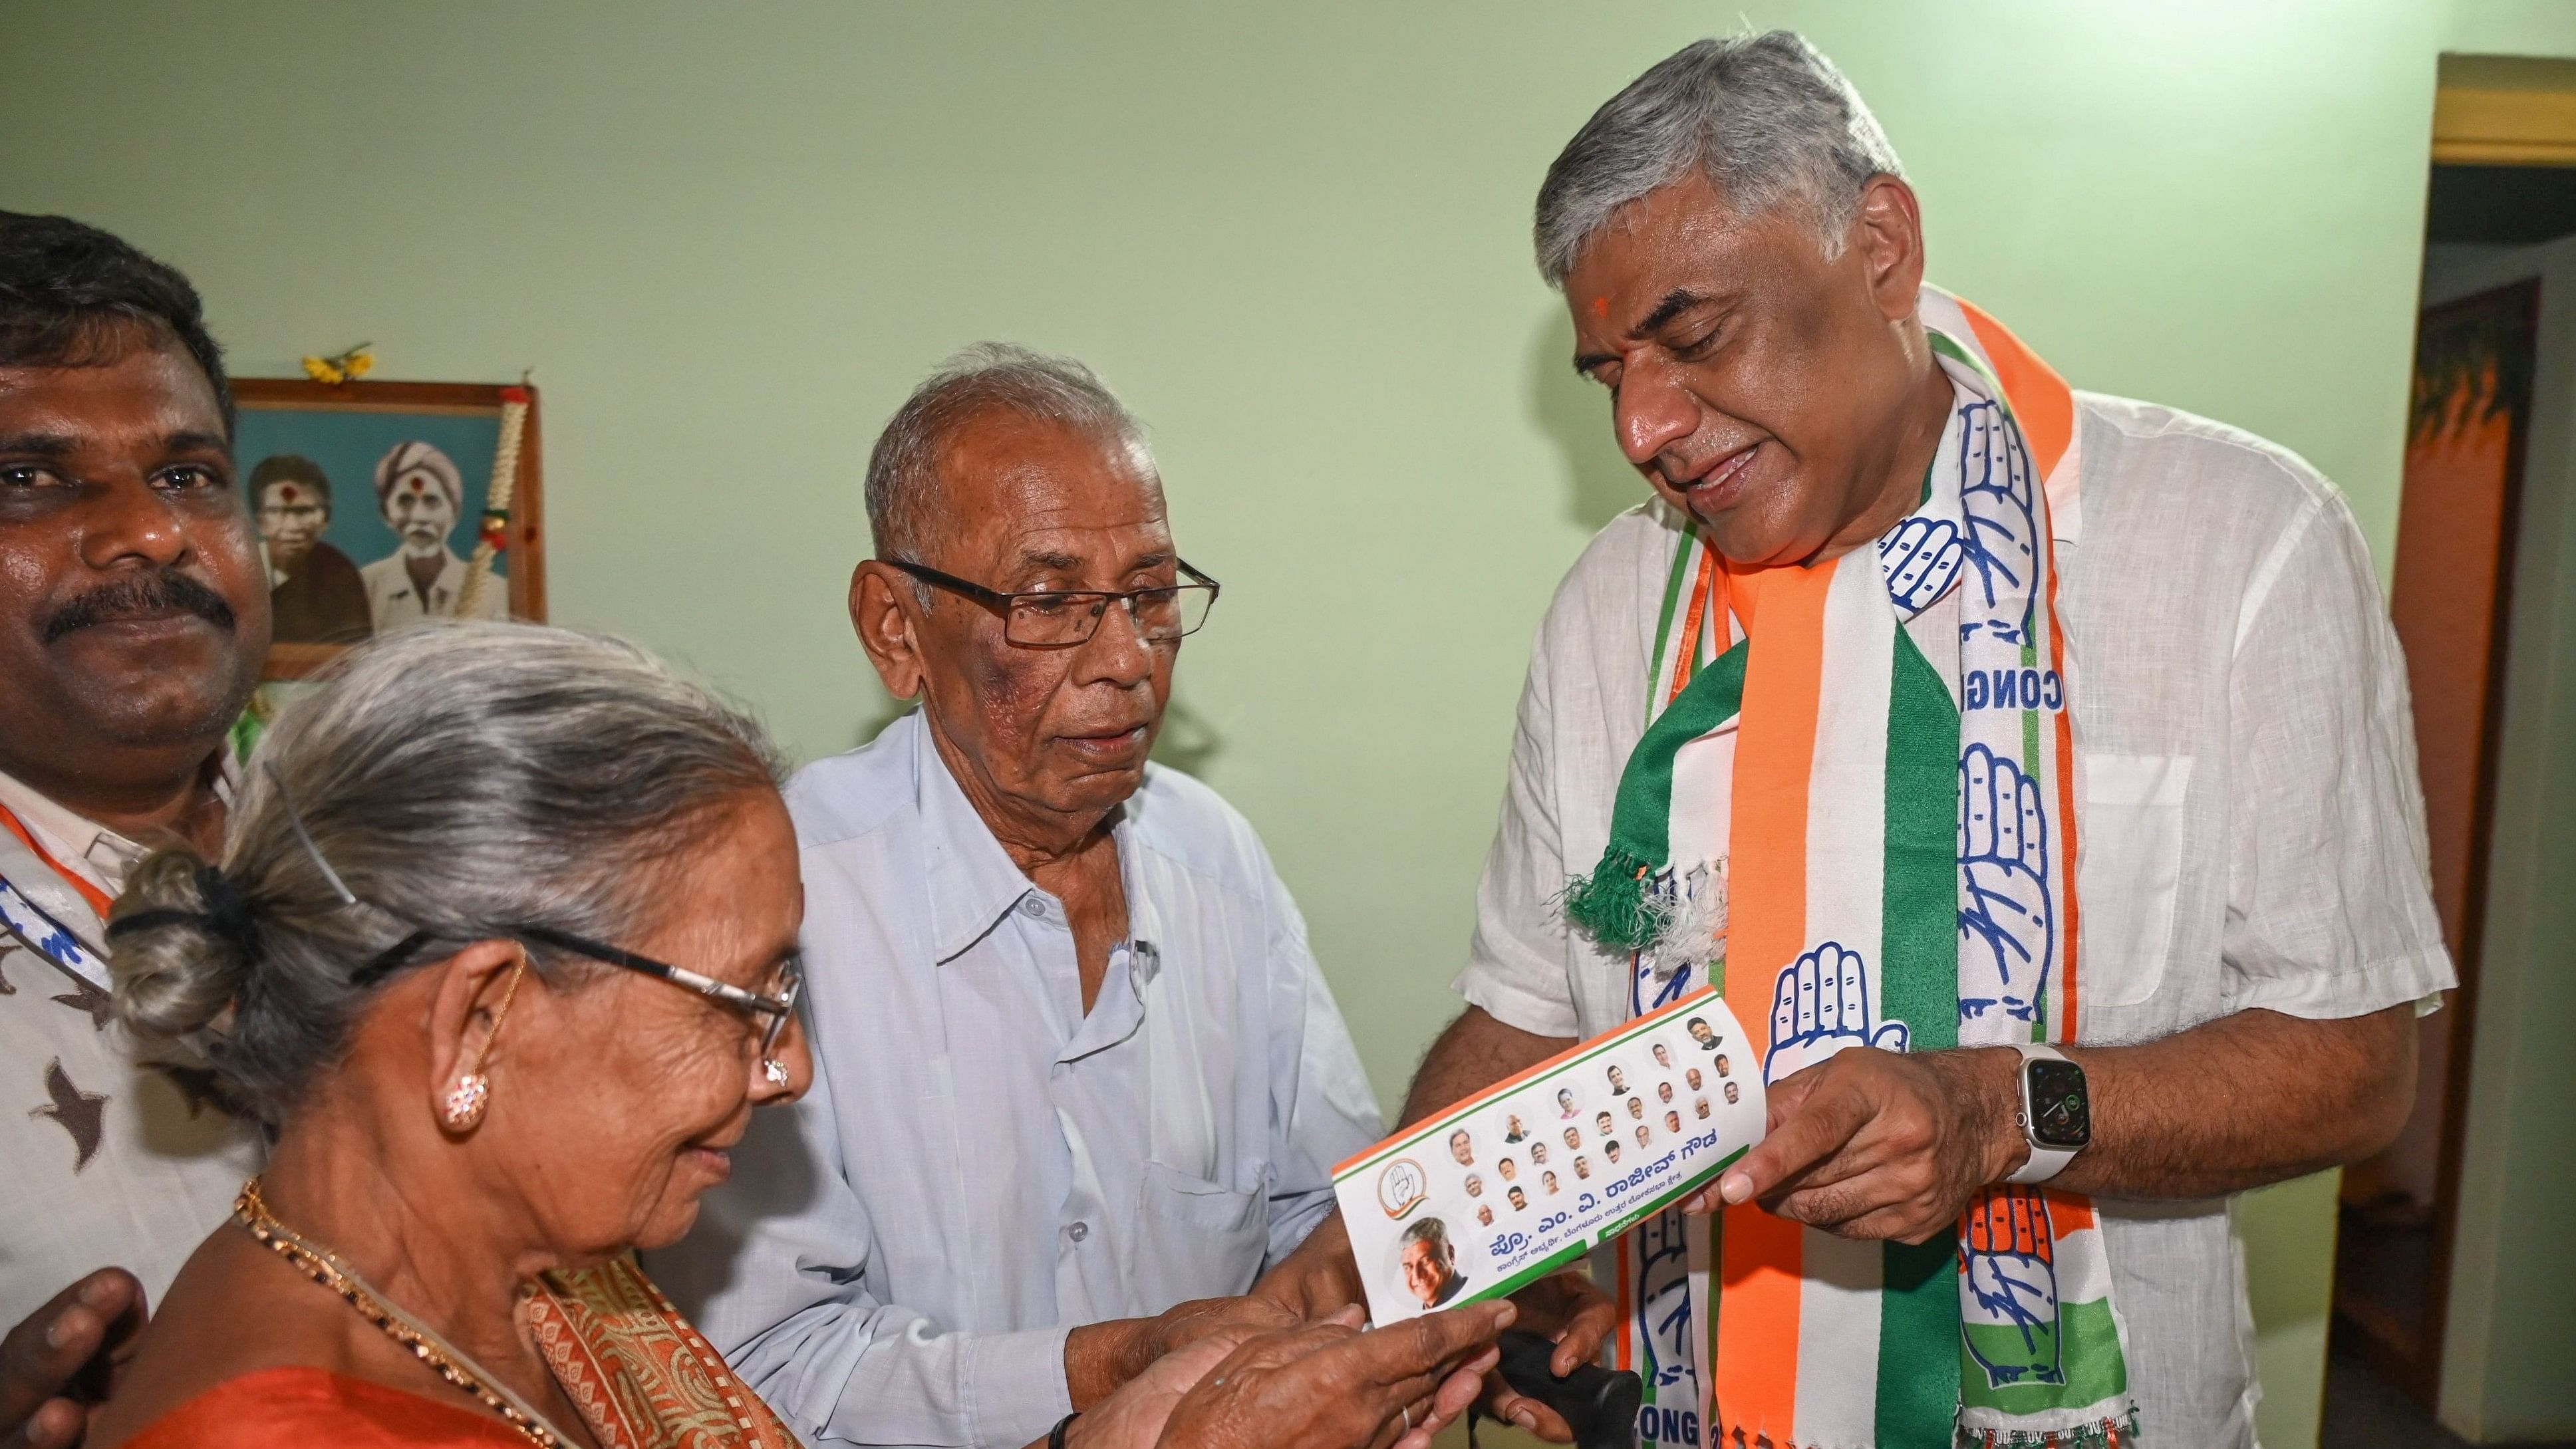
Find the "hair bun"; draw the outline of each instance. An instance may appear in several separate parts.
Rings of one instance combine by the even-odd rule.
[[[115,995],[118,1016],[137,1032],[164,1038],[183,1037],[216,1021],[237,996],[259,950],[256,908],[220,872],[191,849],[179,847],[154,852],[134,869],[110,916],[110,957],[118,979]]]

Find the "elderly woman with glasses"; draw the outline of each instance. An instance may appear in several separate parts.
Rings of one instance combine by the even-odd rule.
[[[813,1071],[795,1010],[802,897],[794,836],[759,727],[626,645],[555,629],[470,623],[401,632],[358,650],[317,695],[289,709],[252,758],[219,863],[167,849],[139,867],[112,920],[119,1014],[141,1035],[202,1040],[222,1095],[269,1127],[268,1163],[177,1278],[90,1435],[92,1446],[788,1446],[797,1441],[634,1265],[633,1250],[680,1239],[758,1107],[793,1100]],[[1056,1436],[1075,1446],[1267,1442],[1328,1448],[1410,1437],[1462,1411],[1508,1311],[1496,1304],[1362,1336],[1344,1319],[1258,1337],[1219,1333],[1174,1354]]]

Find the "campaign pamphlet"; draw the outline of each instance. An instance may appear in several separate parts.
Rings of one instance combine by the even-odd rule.
[[[1382,1325],[1505,1294],[1565,1267],[1705,1186],[1764,1134],[1766,1107],[1760,1068],[1735,1018],[1712,987],[1595,1037],[1347,1160],[1335,1169],[1336,1194],[1375,1322]]]

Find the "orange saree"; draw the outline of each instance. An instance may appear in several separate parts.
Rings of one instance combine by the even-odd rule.
[[[314,1368],[282,1366],[237,1377],[195,1397],[160,1418],[128,1444],[128,1449],[252,1449],[256,1446],[333,1445],[353,1449],[526,1449],[527,1441],[504,1422],[463,1400],[448,1402]]]
[[[522,1309],[551,1370],[602,1449],[796,1449],[798,1441],[634,1264],[622,1259],[593,1269],[546,1274]],[[522,1449],[530,1441],[464,1396],[434,1398],[313,1368],[267,1369],[227,1381],[166,1414],[130,1443],[130,1449],[258,1449],[281,1445],[320,1444],[366,1449]]]

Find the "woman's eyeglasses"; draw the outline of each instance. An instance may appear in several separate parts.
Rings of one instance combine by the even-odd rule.
[[[792,955],[779,965],[772,995],[755,992],[698,973],[552,928],[522,925],[507,932],[596,961],[653,976],[708,997],[769,1018],[759,1045],[762,1059],[773,1059],[776,1045],[792,1018],[802,985],[801,959]]]

